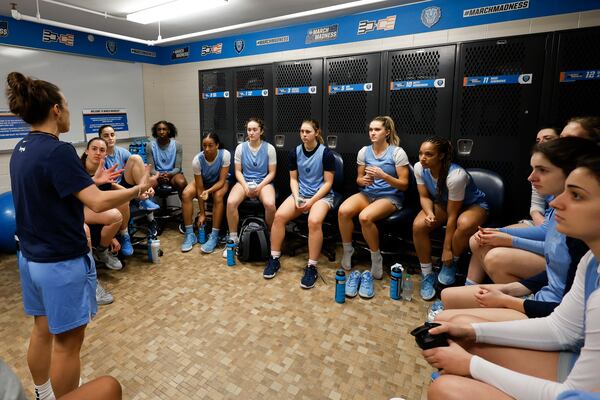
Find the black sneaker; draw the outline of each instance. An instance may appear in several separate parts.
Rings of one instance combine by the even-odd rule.
[[[304,274],[301,280],[301,282],[300,286],[305,289],[309,289],[314,287],[318,276],[318,274],[316,266],[312,265],[307,265],[304,270]]]
[[[266,279],[272,279],[277,273],[280,268],[280,263],[279,258],[277,258],[270,256],[266,266],[263,272],[263,277]]]

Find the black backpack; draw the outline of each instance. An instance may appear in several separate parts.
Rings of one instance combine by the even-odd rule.
[[[237,257],[241,262],[256,261],[263,261],[267,260],[270,254],[269,245],[268,230],[266,224],[263,219],[255,217],[247,217],[242,224],[239,235],[239,244]]]

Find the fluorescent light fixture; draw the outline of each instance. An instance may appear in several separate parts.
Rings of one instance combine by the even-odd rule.
[[[146,24],[159,21],[163,21],[195,13],[227,4],[227,0],[175,0],[164,4],[128,14],[126,15],[127,20],[142,24]]]

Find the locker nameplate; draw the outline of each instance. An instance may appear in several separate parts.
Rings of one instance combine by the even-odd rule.
[[[485,85],[508,84],[531,84],[533,79],[533,74],[529,73],[527,74],[504,75],[494,76],[482,76],[464,77],[463,82],[463,86],[478,86]]]

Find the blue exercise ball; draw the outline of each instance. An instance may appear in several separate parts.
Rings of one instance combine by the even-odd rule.
[[[12,192],[7,192],[0,195],[0,250],[6,252],[16,252],[16,243],[14,237],[16,230],[16,219]]]

